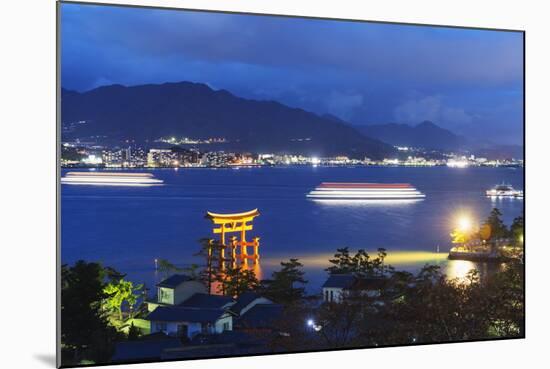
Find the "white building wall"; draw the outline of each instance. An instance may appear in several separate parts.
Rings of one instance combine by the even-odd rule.
[[[226,315],[217,320],[215,324],[215,333],[222,333],[226,330],[232,331],[233,329],[233,320],[231,315]],[[227,329],[224,329],[224,325],[227,325],[228,327]]]
[[[187,333],[188,338],[191,338],[197,334],[201,332],[202,327],[201,323],[189,322],[161,322],[151,321],[151,333],[154,333],[162,331],[167,334],[172,336],[176,336],[178,332],[178,325],[187,325],[188,328]],[[162,330],[159,326],[159,324],[165,324],[167,329]]]
[[[346,291],[340,288],[323,288],[323,302],[334,302],[338,303],[342,302],[342,300]],[[362,296],[366,296],[371,298],[375,298],[380,296],[380,290],[364,290],[359,292]],[[332,295],[332,300],[331,298]]]
[[[207,289],[205,285],[201,282],[197,281],[187,281],[189,282],[184,282],[179,285],[174,291],[174,304],[176,305],[180,304],[189,298],[196,293],[207,293]]]
[[[343,289],[339,288],[323,288],[323,300],[326,302],[333,302],[340,303],[342,299]]]

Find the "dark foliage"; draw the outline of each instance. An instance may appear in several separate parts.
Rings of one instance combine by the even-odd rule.
[[[287,305],[293,304],[298,302],[304,297],[305,291],[304,285],[308,283],[304,278],[304,273],[302,270],[303,265],[296,259],[291,259],[287,262],[281,262],[281,270],[273,272],[271,279],[263,280],[261,284],[261,293],[276,302]]]
[[[64,354],[62,358],[63,365],[77,364],[82,360],[90,360],[96,363],[108,362],[113,352],[115,341],[122,338],[115,328],[109,325],[106,317],[101,307],[101,302],[105,297],[103,291],[107,274],[104,268],[99,263],[89,263],[79,260],[74,266],[70,267],[66,265],[62,265],[61,316],[61,337]]]

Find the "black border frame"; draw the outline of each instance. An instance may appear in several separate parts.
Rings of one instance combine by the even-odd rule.
[[[65,0],[56,0],[56,111],[56,268],[56,367],[64,368],[96,367],[135,364],[187,362],[198,360],[210,360],[246,357],[257,357],[306,353],[333,352],[367,349],[375,349],[463,343],[492,342],[525,339],[526,335],[526,246],[526,225],[525,221],[527,185],[526,176],[526,30],[482,27],[387,21],[296,15],[261,13],[238,11],[216,10],[145,5],[124,4]],[[61,169],[60,161],[61,155],[60,142],[61,138],[61,4],[73,4],[110,7],[117,7],[180,11],[225,14],[278,17],[283,18],[295,18],[332,21],[339,21],[423,27],[445,28],[507,32],[522,34],[523,51],[523,112],[522,116],[523,124],[523,170],[524,192],[523,207],[524,227],[523,290],[524,294],[523,315],[523,335],[516,337],[493,338],[462,341],[448,341],[397,345],[365,346],[314,350],[299,350],[280,353],[263,353],[244,355],[227,355],[223,356],[160,360],[149,360],[65,366],[61,365],[61,280],[60,276],[61,260],[61,187],[60,181]]]

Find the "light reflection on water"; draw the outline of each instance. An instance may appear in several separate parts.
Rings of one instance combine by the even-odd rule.
[[[453,279],[464,280],[467,274],[473,269],[478,269],[475,263],[471,261],[461,260],[453,260],[448,263],[446,270],[446,274],[449,279]]]
[[[415,274],[425,265],[436,265],[441,267],[441,272],[445,274],[448,279],[457,279],[460,281],[465,281],[467,274],[473,269],[477,270],[482,278],[487,275],[494,269],[502,269],[502,266],[494,266],[487,263],[483,263],[460,260],[448,260],[445,252],[439,253],[435,252],[415,251],[396,251],[388,253],[385,259],[386,264],[392,265],[397,270],[406,271]],[[321,253],[317,254],[293,255],[296,258],[303,264],[306,277],[309,281],[308,291],[314,293],[319,290],[327,275],[325,269],[331,265],[329,259],[333,259],[333,254],[327,253]],[[274,270],[280,269],[280,261],[285,260],[284,257],[270,257],[262,259],[262,266],[258,265],[257,269],[261,270],[264,278],[268,278]],[[369,250],[368,252],[371,257],[376,257],[377,251]],[[350,250],[352,255],[356,250]]]
[[[447,260],[447,253],[441,253],[421,251],[396,251],[394,252],[388,252],[386,257],[385,262],[396,267],[404,267],[418,265],[422,265],[428,263],[433,264],[437,264]],[[322,268],[330,265],[329,260],[333,258],[334,253],[321,253],[317,254],[293,255],[297,258],[305,265],[309,267]],[[274,257],[266,258],[262,259],[262,263],[267,266],[279,265],[280,257],[276,256]],[[378,251],[374,250],[366,250],[371,257],[376,257]],[[356,250],[350,250],[352,256]]]
[[[445,274],[448,279],[457,279],[461,282],[466,281],[467,274],[473,269],[478,271],[481,278],[488,276],[492,272],[501,271],[506,268],[506,264],[494,264],[461,260],[447,260],[447,253],[443,253],[416,251],[397,251],[393,252],[389,252],[385,260],[386,264],[392,265],[397,271],[407,271],[415,275],[424,265],[436,265],[441,267],[441,272]],[[305,277],[308,282],[305,289],[310,293],[314,294],[320,292],[321,286],[329,274],[324,270],[331,265],[329,259],[333,259],[333,254],[319,253],[320,254],[292,255],[292,258],[298,258],[299,262],[303,264],[303,269],[305,273]],[[242,267],[253,271],[259,280],[270,278],[272,273],[281,268],[280,262],[289,260],[283,256],[278,256],[263,258],[256,263],[242,264]],[[153,279],[155,283],[159,283],[165,277],[160,272],[154,271]],[[371,257],[376,257],[376,251],[367,251]],[[218,285],[213,283],[212,292],[215,293]]]
[[[61,252],[63,262],[71,264],[80,259],[97,260],[128,274],[129,279],[152,286],[159,276],[154,276],[154,258],[166,259],[180,266],[204,262],[194,256],[200,247],[198,240],[211,235],[211,223],[203,218],[206,211],[233,212],[259,208],[261,215],[254,223],[252,235],[261,237],[261,264],[255,266],[261,278],[269,278],[274,270],[280,269],[280,261],[298,257],[304,265],[309,293],[317,292],[327,276],[325,269],[337,248],[347,246],[354,252],[361,247],[370,251],[382,246],[390,252],[386,261],[397,269],[415,273],[425,264],[437,264],[453,276],[464,276],[470,263],[446,260],[450,228],[457,213],[463,211],[481,221],[496,204],[484,196],[484,191],[496,183],[507,182],[519,189],[523,188],[522,171],[499,168],[470,168],[459,171],[443,167],[433,168],[309,168],[295,168],[262,168],[235,170],[194,169],[190,170],[153,170],[155,177],[164,180],[165,186],[146,188],[133,188],[85,186],[63,186],[61,193]],[[361,182],[410,182],[427,195],[422,201],[328,201],[314,202],[307,199],[305,195],[323,181]],[[497,201],[506,225],[523,211],[523,200]],[[492,271],[493,266],[474,263],[483,273]],[[440,254],[431,251],[441,249]]]

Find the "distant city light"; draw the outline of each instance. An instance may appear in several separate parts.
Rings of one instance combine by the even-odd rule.
[[[177,150],[165,148],[147,148],[134,145],[122,147],[101,145],[91,142],[75,139],[70,142],[63,142],[61,162],[62,167],[75,167],[136,168],[199,167],[278,166],[298,165],[323,166],[348,166],[352,165],[379,166],[427,167],[446,166],[454,168],[477,167],[523,167],[523,160],[514,159],[504,160],[491,159],[472,155],[465,156],[457,153],[448,153],[442,158],[432,158],[430,153],[418,148],[403,146],[395,147],[402,153],[407,152],[407,155],[399,158],[392,157],[375,160],[367,158],[361,159],[340,155],[324,157],[306,155],[294,153],[283,154],[266,152],[256,155],[246,152],[234,152],[222,150],[203,150],[193,146],[182,150]],[[154,141],[174,145],[203,145],[227,143],[227,139],[223,137],[197,138],[171,136],[158,138]],[[135,140],[125,140],[130,143]]]
[[[465,168],[469,166],[469,164],[467,160],[458,160],[452,159],[447,161],[447,165],[448,167],[457,168]]]
[[[93,165],[102,164],[103,161],[102,160],[101,156],[97,156],[93,154],[89,154],[87,158],[82,159],[82,162],[86,164],[91,164]]]

